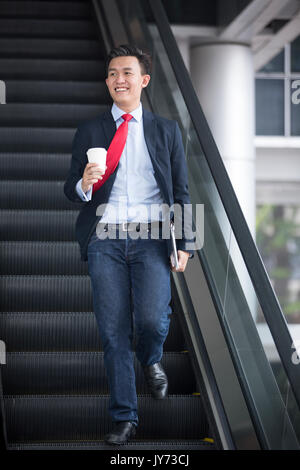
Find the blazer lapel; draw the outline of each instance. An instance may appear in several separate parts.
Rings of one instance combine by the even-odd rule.
[[[146,143],[150,156],[154,169],[157,169],[156,158],[156,143],[157,139],[156,134],[157,129],[156,128],[157,125],[156,120],[151,112],[150,112],[145,109],[143,109],[143,122],[144,134]]]
[[[113,138],[116,131],[116,124],[113,118],[112,114],[110,110],[108,110],[103,114],[102,123],[103,128],[105,136],[107,140],[107,150]]]

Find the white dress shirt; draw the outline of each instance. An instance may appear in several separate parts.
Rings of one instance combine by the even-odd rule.
[[[142,103],[134,110],[130,113],[133,117],[128,124],[128,134],[125,146],[119,162],[119,166],[115,180],[112,188],[107,206],[101,219],[101,223],[118,223],[135,221],[136,222],[149,222],[152,220],[165,220],[159,205],[163,204],[163,199],[161,193],[154,176],[154,171],[150,156],[145,142],[142,115]],[[117,127],[124,121],[121,116],[125,113],[114,102],[111,111]],[[81,178],[76,185],[76,190],[81,199],[87,201],[91,200],[92,194],[92,187],[88,192],[84,193],[81,186]]]

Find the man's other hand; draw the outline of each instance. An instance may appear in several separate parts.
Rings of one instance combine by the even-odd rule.
[[[189,253],[185,251],[181,250],[178,250],[178,261],[179,267],[177,270],[175,266],[173,266],[170,258],[170,263],[171,271],[174,272],[184,272],[185,269],[189,258]]]

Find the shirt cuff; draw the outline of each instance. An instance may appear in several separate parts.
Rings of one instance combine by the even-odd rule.
[[[87,193],[83,192],[81,184],[82,180],[82,178],[77,182],[76,187],[76,191],[79,197],[84,201],[90,201],[92,196],[92,187],[86,192]]]

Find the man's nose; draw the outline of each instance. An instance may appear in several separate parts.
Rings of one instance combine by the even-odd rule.
[[[125,76],[120,76],[122,75],[118,76],[116,79],[116,82],[117,84],[122,83],[126,82],[125,81]]]

